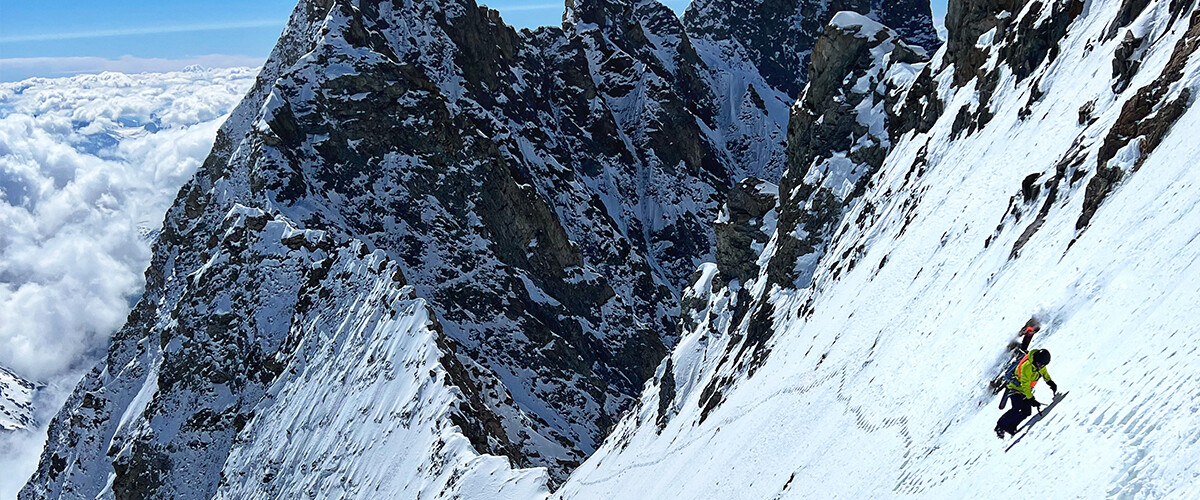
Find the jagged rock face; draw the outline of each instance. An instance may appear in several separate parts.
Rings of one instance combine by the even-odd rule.
[[[24,430],[33,430],[37,425],[34,415],[33,401],[37,386],[31,382],[25,380],[0,365],[0,432]]]
[[[946,45],[946,63],[954,65],[953,84],[960,87],[974,80],[979,96],[978,102],[958,109],[953,130],[956,135],[963,133],[970,134],[986,125],[994,115],[991,100],[1003,76],[999,70],[1002,66],[1020,81],[1031,75],[1039,66],[1053,62],[1059,54],[1059,44],[1073,21],[1084,12],[1084,0],[1060,0],[1048,1],[1002,0],[968,1],[950,1],[948,5],[946,24],[952,27]],[[1040,97],[1040,89],[1031,95],[1027,109]],[[1025,110],[1022,117],[1028,117],[1029,110]]]
[[[735,40],[746,48],[751,58],[770,84],[792,96],[798,96],[809,76],[809,60],[813,47],[826,24],[839,11],[857,12],[890,27],[902,36],[907,43],[931,51],[940,44],[935,32],[929,3],[916,0],[893,1],[873,0],[839,0],[831,1],[793,0],[756,0],[748,2],[733,0],[697,0],[688,7],[683,20],[692,36],[718,40]]]
[[[726,205],[720,217],[714,224],[716,235],[716,263],[724,278],[745,283],[757,276],[759,268],[757,260],[775,228],[774,212],[778,203],[778,188],[774,184],[755,178],[747,178],[740,182],[730,191]]]
[[[1081,214],[1076,224],[1077,231],[1085,229],[1101,204],[1123,178],[1138,171],[1143,163],[1159,145],[1175,123],[1192,104],[1192,91],[1190,87],[1171,89],[1184,76],[1184,67],[1200,48],[1200,10],[1192,12],[1187,30],[1174,48],[1170,58],[1157,78],[1149,84],[1141,88],[1122,106],[1121,113],[1103,141],[1098,152],[1096,174],[1088,184]],[[1127,14],[1125,7],[1128,3],[1123,3],[1118,20]],[[1123,42],[1116,52],[1120,52],[1126,47]],[[1173,19],[1178,13],[1172,12]]]
[[[731,387],[742,374],[752,375],[770,354],[769,344],[778,315],[771,294],[808,290],[813,297],[813,277],[819,266],[833,267],[833,278],[854,268],[864,248],[853,248],[834,257],[825,254],[838,229],[851,223],[843,218],[867,190],[891,147],[889,125],[898,111],[894,108],[907,100],[903,91],[910,88],[924,68],[927,57],[923,49],[905,44],[897,33],[864,16],[843,11],[832,19],[814,48],[810,82],[793,108],[789,128],[788,167],[778,187],[778,214],[772,213],[774,231],[769,241],[752,252],[741,252],[740,258],[752,260],[753,265],[718,261],[717,269],[694,278],[688,293],[699,297],[685,301],[684,329],[717,340],[703,343],[704,356],[720,359],[698,397],[701,421],[722,404]],[[876,215],[868,208],[852,222],[859,227],[870,224]],[[810,305],[806,304],[796,314],[805,315]],[[737,279],[738,286],[722,285]]]
[[[233,477],[266,483],[257,495],[281,494],[302,455],[269,456],[296,408],[271,402],[281,392],[325,398],[311,378],[296,377],[313,358],[332,365],[358,363],[361,345],[319,357],[303,348],[355,299],[354,285],[395,284],[384,296],[428,301],[431,339],[421,345],[436,359],[438,385],[459,395],[434,401],[417,398],[379,420],[385,424],[413,412],[429,433],[462,433],[475,452],[504,456],[517,467],[546,466],[553,486],[593,450],[650,376],[676,334],[678,289],[696,266],[713,255],[712,221],[733,183],[747,175],[778,176],[783,166],[784,98],[754,74],[750,62],[726,63],[722,47],[694,47],[669,9],[653,2],[577,2],[569,6],[566,28],[514,32],[492,11],[469,2],[370,2],[302,1],[252,92],[219,133],[212,155],[169,212],[147,275],[146,294],[112,342],[107,360],[83,381],[53,425],[43,462],[23,497],[114,494],[118,497],[248,495]],[[433,453],[411,464],[435,483],[455,474],[471,455],[458,449]],[[362,315],[401,313],[362,306]],[[312,434],[320,419],[293,430]],[[371,270],[365,274],[330,271],[339,267]],[[428,443],[435,450],[449,441],[440,437]]]
[[[927,57],[921,48],[906,45],[897,33],[862,16],[842,12],[835,18],[815,45],[812,60],[812,78],[804,93],[793,108],[789,132],[789,167],[781,181],[780,233],[776,256],[768,270],[769,283],[802,288],[808,286],[816,262],[824,254],[824,246],[842,220],[845,209],[862,194],[889,151],[891,144],[888,127],[896,112],[893,108],[898,90],[908,88],[922,70]]]

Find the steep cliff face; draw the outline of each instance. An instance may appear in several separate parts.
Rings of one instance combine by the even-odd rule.
[[[828,251],[853,209],[873,185],[875,176],[893,146],[890,130],[897,128],[897,108],[926,66],[923,48],[909,46],[893,31],[864,16],[850,12],[837,13],[815,45],[811,68],[812,79],[793,107],[789,128],[788,167],[777,188],[770,188],[779,201],[768,213],[762,209],[754,210],[738,224],[717,223],[718,236],[729,234],[725,242],[718,238],[717,269],[696,275],[688,295],[703,295],[696,290],[704,290],[713,298],[685,303],[684,331],[694,331],[700,325],[706,325],[704,336],[723,340],[705,345],[706,356],[718,360],[706,369],[718,373],[707,380],[700,395],[701,419],[721,404],[741,372],[753,373],[770,354],[769,339],[775,334],[773,320],[780,312],[771,296],[783,290],[808,290],[821,266],[832,265],[836,275],[854,268],[865,246],[829,256]],[[746,203],[731,195],[728,213],[746,212]],[[853,221],[860,226],[870,222],[876,205],[871,205]],[[806,304],[797,313],[808,314],[811,306]],[[746,241],[745,233],[754,234],[753,242]],[[746,222],[753,222],[760,227],[746,227]]]
[[[875,173],[882,165],[892,145],[888,131],[896,115],[897,96],[910,86],[922,71],[928,58],[923,49],[908,45],[896,32],[863,16],[844,11],[835,16],[814,47],[811,68],[812,79],[794,106],[789,127],[788,168],[780,183],[781,191],[787,194],[780,207],[781,227],[789,229],[777,242],[777,257],[768,271],[768,283],[789,287],[804,287],[811,281],[813,270],[847,209],[865,192]]]
[[[691,44],[678,19],[655,2],[577,2],[570,4],[565,28],[515,32],[492,11],[468,1],[365,2],[301,1],[257,83],[218,135],[212,154],[169,212],[149,270],[145,295],[111,345],[107,360],[86,377],[51,427],[50,442],[23,497],[268,496],[343,488],[359,496],[380,487],[406,495],[421,491],[452,497],[485,471],[527,493],[559,482],[599,444],[676,338],[680,282],[713,253],[712,221],[733,183],[750,173],[775,178],[782,170],[786,103],[748,64]],[[402,455],[383,457],[366,433],[327,433],[364,425],[414,446]],[[349,459],[396,460],[409,476],[386,477],[385,469],[356,468]],[[543,466],[549,475],[515,469]]]
[[[789,156],[813,163],[791,164],[780,187],[780,215],[773,234],[757,257],[758,273],[739,288],[751,290],[746,301],[729,276],[746,276],[746,270],[731,264],[702,265],[684,295],[683,338],[644,392],[641,402],[556,495],[563,498],[604,498],[628,496],[803,498],[818,492],[848,497],[979,497],[983,483],[989,496],[1185,496],[1195,489],[1196,442],[1178,436],[1194,434],[1191,396],[1200,386],[1183,360],[1198,347],[1188,303],[1197,287],[1200,224],[1194,187],[1200,150],[1189,135],[1200,123],[1193,99],[1200,77],[1200,12],[1194,2],[1097,0],[1018,3],[950,2],[949,43],[922,66],[908,63],[898,87],[874,96],[883,105],[886,133],[864,135],[835,125],[839,107],[819,108],[831,116],[794,119],[792,129],[866,138],[865,148],[891,143],[872,174],[856,183],[863,190],[832,212],[824,256],[810,262],[782,252],[784,237],[809,234],[783,212],[813,213],[813,199],[787,200],[804,182],[822,178],[830,148],[797,156],[812,140],[789,142]],[[1066,398],[1016,442],[997,443],[991,431],[1000,413],[986,383],[1004,366],[1005,345],[1032,314],[1046,325],[1033,344],[1055,352],[1050,370]],[[839,43],[825,67],[854,68],[858,43]],[[812,269],[810,279],[765,285],[777,267]],[[805,95],[829,91],[815,75]],[[1048,402],[1050,390],[1038,385],[1037,398]],[[837,83],[860,72],[831,73]],[[1038,471],[1072,470],[1070,478]],[[841,36],[827,28],[830,43]]]
[[[809,78],[809,62],[815,44],[827,23],[841,10],[860,13],[895,30],[909,44],[932,52],[940,43],[933,25],[929,3],[916,0],[893,1],[871,0],[844,0],[824,1],[802,0],[695,0],[687,9],[684,19],[688,32],[697,38],[735,42],[745,48],[752,62],[758,67],[769,84],[791,96],[798,96]]]

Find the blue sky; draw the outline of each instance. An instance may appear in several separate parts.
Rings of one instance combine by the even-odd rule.
[[[265,58],[281,32],[296,0],[255,0],[250,2],[227,0],[190,1],[108,0],[0,0],[0,81],[10,81],[35,76],[59,76],[76,73],[109,70],[136,72],[177,69],[190,64],[213,66],[255,65]],[[564,2],[557,0],[496,0],[484,3],[500,11],[508,24],[518,27],[559,25]],[[681,13],[690,0],[669,0],[662,2]],[[935,18],[944,15],[946,0],[934,0]]]

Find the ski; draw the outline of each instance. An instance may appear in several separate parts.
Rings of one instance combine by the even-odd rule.
[[[1005,448],[1005,452],[1009,451],[1014,446],[1026,435],[1028,429],[1049,414],[1052,410],[1069,392],[1056,393],[1050,403],[1046,405],[1031,417],[1019,427],[1011,443]]]

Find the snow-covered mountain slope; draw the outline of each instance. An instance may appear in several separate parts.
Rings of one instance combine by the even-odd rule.
[[[0,366],[0,433],[7,431],[29,430],[36,427],[33,408],[34,394],[36,390],[36,385],[21,378],[6,368]]]
[[[368,496],[379,488],[410,496],[434,493],[449,497],[481,490],[528,498],[545,489],[545,471],[494,474],[511,467],[503,457],[479,457],[457,424],[471,396],[448,382],[463,369],[443,353],[452,348],[393,261],[355,241],[337,247],[326,233],[297,229],[256,209],[236,206],[226,216],[205,264],[183,279],[187,284],[172,297],[174,318],[155,317],[143,303],[126,329],[147,328],[153,334],[138,340],[136,349],[118,351],[83,381],[62,412],[72,420],[55,419],[43,464],[22,494],[27,497],[86,498],[107,494],[174,497],[278,498],[307,494]],[[208,484],[174,480],[179,477],[204,479]],[[386,473],[398,466],[405,474]],[[234,311],[253,311],[239,318]]]
[[[1193,98],[1200,81],[1200,13],[1194,2],[1095,0],[1084,2],[951,2],[948,43],[888,111],[904,123],[885,160],[841,219],[809,283],[764,285],[779,238],[802,227],[782,222],[763,249],[758,277],[743,285],[727,286],[720,266],[705,265],[685,295],[687,333],[644,392],[641,403],[555,495],[565,498],[670,497],[674,498],[887,497],[1186,497],[1199,489],[1200,433],[1195,396],[1200,389],[1198,318],[1191,304],[1200,289],[1200,214],[1197,194],[1200,117]],[[999,369],[1007,344],[1031,315],[1046,325],[1033,344],[1055,353],[1049,371],[1067,396],[1017,442],[998,441],[991,431],[1001,412],[986,385]],[[738,286],[770,306],[739,317]],[[937,120],[912,120],[914,104]],[[1037,398],[1048,402],[1051,391],[1039,385]]]
[[[297,356],[261,402],[222,469],[217,498],[294,498],[302,496],[333,497],[371,497],[385,492],[391,497],[529,499],[545,495],[546,469],[532,469],[512,474],[508,458],[479,455],[455,426],[462,417],[454,408],[466,403],[463,392],[452,385],[450,371],[463,369],[443,352],[448,346],[425,301],[413,297],[412,287],[402,287],[389,274],[398,272],[393,265],[382,262],[381,251],[327,277],[328,302],[340,305],[311,316],[295,335]],[[363,282],[371,284],[369,293],[363,294]],[[356,364],[347,364],[346,359],[361,360]]]
[[[47,391],[45,387],[26,380],[7,368],[0,366],[0,472],[0,498],[14,498],[36,465],[38,455],[45,441],[44,424],[50,417],[45,410],[48,403]]]
[[[351,496],[370,497],[378,486],[397,495],[455,494],[485,471],[524,490],[553,487],[596,448],[677,337],[677,299],[688,274],[714,254],[712,222],[736,181],[749,174],[775,178],[782,172],[787,102],[749,64],[711,46],[694,46],[670,10],[652,1],[572,1],[563,28],[515,32],[492,11],[467,0],[373,2],[308,0],[301,2],[251,92],[219,132],[212,153],[169,210],[146,276],[146,291],[124,327],[113,337],[106,360],[86,377],[50,428],[50,442],[23,498],[111,495],[193,497],[288,494],[296,482],[333,495],[335,486],[322,480],[273,478],[333,469]],[[387,414],[349,414],[333,401],[378,406],[380,401],[315,382],[355,374],[363,353],[379,344],[396,360],[415,355],[395,379],[361,381],[381,394],[409,394],[438,362],[448,376]],[[411,301],[425,300],[439,336],[420,329],[372,323],[376,310],[357,304],[395,295],[371,288],[377,277],[340,273],[326,280],[328,266],[367,267],[379,252],[411,288]],[[394,432],[427,447],[393,453],[369,448],[370,432],[335,439],[330,423],[356,427],[369,419],[379,432]],[[301,349],[325,338],[346,338],[349,345],[327,352]],[[367,333],[338,330],[338,314],[360,316]],[[299,433],[315,444],[314,450],[276,448]],[[358,466],[356,456],[398,461],[394,468]],[[309,467],[278,472],[272,467],[303,462]],[[416,338],[393,347],[390,338]]]

